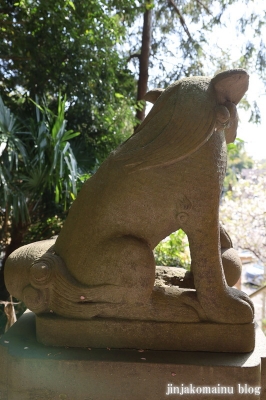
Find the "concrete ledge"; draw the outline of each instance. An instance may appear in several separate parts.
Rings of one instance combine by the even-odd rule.
[[[245,354],[169,351],[149,351],[106,349],[70,348],[47,347],[36,342],[35,317],[31,312],[23,315],[19,320],[0,340],[0,400],[129,400],[156,400],[169,399],[171,395],[165,393],[175,390],[190,390],[190,393],[184,393],[181,398],[188,400],[196,399],[205,400],[219,399],[244,400],[266,400],[266,339],[260,330],[256,329],[256,345],[253,352]],[[193,390],[204,387],[214,389],[218,391],[222,388],[233,390],[234,394],[194,394]],[[256,396],[253,391],[260,387],[260,395]],[[179,397],[177,393],[171,397]]]
[[[36,324],[37,340],[45,345],[78,347],[111,348],[166,350],[195,351],[226,352],[249,352],[254,349],[255,341],[255,328],[254,324],[237,325],[208,323],[178,323],[143,321],[133,321],[129,320],[96,318],[89,320],[72,320],[52,315],[50,316],[36,316]]]

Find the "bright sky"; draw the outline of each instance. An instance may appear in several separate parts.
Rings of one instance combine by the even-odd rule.
[[[265,90],[262,83],[256,75],[251,75],[248,93],[248,98],[256,100],[260,109],[261,115],[261,124],[256,125],[256,124],[248,122],[249,118],[249,111],[239,110],[240,121],[238,129],[238,137],[245,141],[245,148],[248,154],[257,160],[266,159],[266,117],[265,113],[266,109],[266,95]]]
[[[239,2],[229,7],[223,16],[222,21],[226,26],[213,30],[210,36],[210,42],[213,48],[218,47],[224,50],[230,57],[230,62],[236,62],[242,55],[241,50],[242,44],[247,42],[248,39],[252,41],[257,48],[259,48],[261,39],[263,41],[266,34],[265,27],[262,27],[262,36],[257,36],[254,30],[256,25],[251,23],[246,26],[244,34],[236,35],[236,28],[239,18],[243,16],[250,18],[253,13],[258,14],[263,18],[265,11],[265,2],[258,0],[250,1],[247,5],[244,0],[239,0]],[[250,111],[239,110],[240,123],[238,129],[238,137],[246,142],[245,147],[248,154],[257,160],[266,159],[266,118],[265,114],[266,108],[266,94],[264,86],[257,74],[247,71],[250,75],[249,89],[246,96],[247,100],[251,103],[255,100],[259,107],[261,115],[261,124],[249,123]]]
[[[213,28],[206,37],[208,45],[208,50],[214,56],[217,54],[218,59],[221,55],[221,50],[227,57],[227,61],[229,68],[239,68],[238,63],[239,58],[243,55],[241,48],[244,43],[247,43],[248,37],[258,49],[260,45],[260,41],[266,36],[266,28],[262,26],[262,36],[260,37],[254,33],[255,25],[251,24],[247,25],[243,34],[239,31],[237,35],[236,27],[239,26],[239,18],[243,16],[249,19],[253,12],[263,16],[265,12],[265,2],[258,0],[250,1],[247,5],[244,0],[239,0],[239,2],[229,7],[222,17],[222,27],[218,26]],[[251,73],[251,71],[247,71],[250,75],[250,82],[248,91],[246,97],[251,105],[255,100],[259,107],[261,114],[261,124],[249,123],[250,114],[250,110],[246,111],[238,107],[240,120],[238,131],[238,138],[245,140],[245,148],[248,154],[257,160],[266,159],[266,92],[263,84],[256,73]],[[210,72],[213,68],[213,65],[207,62],[206,67],[207,76]]]

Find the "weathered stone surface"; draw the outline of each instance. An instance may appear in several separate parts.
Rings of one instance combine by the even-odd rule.
[[[247,295],[231,287],[239,277],[241,264],[228,235],[219,224],[219,201],[226,168],[226,145],[235,139],[238,120],[236,106],[248,87],[248,74],[242,70],[233,70],[220,73],[213,78],[203,77],[186,78],[176,82],[164,91],[155,90],[148,96],[156,102],[150,113],[134,134],[108,157],[93,177],[86,182],[70,210],[68,217],[58,238],[32,244],[17,250],[9,257],[5,269],[5,277],[8,290],[17,298],[22,299],[31,310],[48,321],[51,312],[57,320],[57,329],[68,329],[64,318],[89,321],[96,318],[115,320],[127,320],[148,327],[154,322],[189,323],[213,323],[246,327],[251,325],[253,318],[253,304]],[[188,236],[192,262],[193,285],[189,287],[155,286],[155,263],[152,250],[162,239],[181,227]],[[248,346],[252,341],[252,334]]]
[[[0,387],[1,399],[7,400],[38,400],[129,400],[146,399],[159,400],[170,398],[166,394],[170,385],[181,388],[187,386],[192,390],[198,387],[229,387],[234,389],[234,395],[184,394],[181,398],[186,400],[197,399],[209,400],[226,398],[232,400],[266,400],[266,381],[265,377],[266,365],[266,339],[260,330],[256,330],[256,345],[254,351],[247,354],[165,351],[148,351],[144,349],[130,350],[71,348],[48,347],[36,342],[34,314],[30,313],[22,316],[18,321],[0,340]],[[239,383],[244,388],[261,388],[259,397],[248,393],[244,395],[237,392]],[[172,395],[173,399],[179,395]]]
[[[182,323],[133,320],[94,318],[88,321],[74,319],[60,318],[52,315],[50,316],[36,316],[36,326],[37,338],[39,342],[47,345],[58,346],[84,347],[105,348],[109,347],[114,348],[128,348],[134,349],[139,348],[161,350],[199,351],[240,352],[250,352],[254,347],[255,341],[254,324],[230,324],[204,323],[200,322],[196,323]]]
[[[194,288],[194,283],[193,274],[189,271],[188,271],[181,267],[156,266],[155,275],[155,286],[159,287],[176,286],[180,287],[181,288]]]

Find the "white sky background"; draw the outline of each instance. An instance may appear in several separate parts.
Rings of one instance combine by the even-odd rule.
[[[228,64],[230,68],[236,68],[238,59],[242,56],[241,51],[241,46],[249,39],[259,47],[260,41],[266,38],[266,27],[261,37],[255,37],[254,30],[252,25],[247,26],[244,35],[236,31],[237,22],[240,17],[244,15],[248,18],[252,13],[252,9],[256,13],[264,14],[266,10],[266,1],[257,0],[251,1],[247,5],[240,2],[229,7],[222,17],[223,27],[217,27],[210,32],[207,37],[208,49],[213,54],[217,53],[217,59],[222,51],[229,55]],[[238,138],[245,140],[245,148],[248,154],[256,160],[266,159],[266,93],[264,83],[259,79],[258,75],[251,71],[247,71],[250,75],[250,80],[249,89],[246,95],[246,99],[252,104],[255,100],[259,107],[261,114],[261,124],[249,123],[250,114],[250,110],[246,111],[238,107],[240,120],[238,130]],[[209,71],[213,71],[214,65],[209,65],[206,61],[206,74],[210,75]],[[165,61],[165,65],[175,62],[173,58],[169,59],[166,54]],[[149,103],[146,111],[150,110]],[[156,72],[152,71],[153,75]]]
[[[251,103],[255,100],[259,107],[261,114],[261,123],[259,124],[249,123],[250,112],[239,108],[239,116],[240,118],[238,130],[238,137],[245,141],[245,148],[248,154],[257,160],[266,159],[266,118],[265,114],[266,110],[266,99],[265,86],[256,73],[250,73],[249,89],[246,95],[247,100]],[[243,5],[243,9],[238,5],[234,5],[230,7],[230,14],[228,11],[224,17],[224,21],[227,27],[212,37],[217,44],[224,49],[228,48],[231,54],[231,57],[233,61],[239,58],[241,49],[241,38],[236,35],[235,27],[238,19],[242,13],[249,17],[252,13],[253,9],[255,13],[264,14],[266,9],[266,1],[257,0],[253,2],[249,2],[248,5]],[[253,28],[251,23],[246,29],[243,39],[245,40],[249,39],[252,41],[256,40]],[[257,38],[257,45],[259,46],[260,40],[266,37],[266,29],[260,38]]]
[[[245,141],[245,148],[248,154],[256,160],[266,159],[266,94],[263,85],[256,75],[252,74],[250,77],[249,92],[246,98],[256,99],[261,113],[261,123],[259,124],[249,123],[249,112],[242,109],[239,110],[239,114],[240,120],[238,130],[238,137]]]

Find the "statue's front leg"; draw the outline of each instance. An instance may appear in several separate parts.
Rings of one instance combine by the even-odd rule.
[[[218,214],[208,212],[206,215],[201,214],[196,223],[191,229],[187,228],[187,232],[189,241],[192,261],[192,267],[194,278],[194,282],[199,302],[206,314],[208,319],[211,321],[223,323],[250,323],[253,319],[253,308],[252,303],[248,296],[244,293],[228,286],[226,282],[222,265],[220,245],[220,229],[218,219]]]

